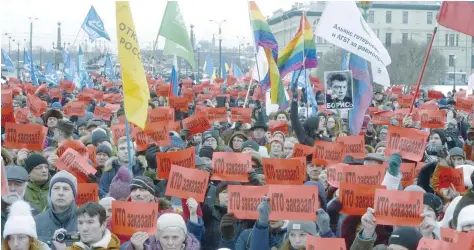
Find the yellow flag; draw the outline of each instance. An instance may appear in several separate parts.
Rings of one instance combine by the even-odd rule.
[[[128,1],[117,1],[116,6],[117,42],[118,42],[118,55],[121,65],[124,99],[125,114],[128,121],[143,129],[147,120],[148,108],[148,104],[150,97],[149,90],[141,58],[139,45],[130,7]]]

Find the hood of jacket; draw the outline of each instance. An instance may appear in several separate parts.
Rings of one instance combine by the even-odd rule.
[[[245,137],[244,141],[248,140],[248,136],[243,132],[239,131],[235,132],[234,132],[230,138],[229,143],[228,141],[228,145],[233,151],[233,142],[232,142],[235,137],[238,136],[242,136],[244,139]]]
[[[433,193],[435,192],[431,186],[431,182],[430,181],[433,174],[436,168],[437,164],[437,162],[430,162],[425,165],[421,168],[417,178],[417,185],[423,188],[426,192]]]

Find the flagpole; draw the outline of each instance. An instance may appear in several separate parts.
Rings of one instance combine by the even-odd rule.
[[[309,117],[309,107],[308,96],[309,86],[307,80],[307,74],[305,64],[307,54],[303,59],[303,68],[305,76],[305,80],[306,94],[306,106],[307,120]],[[305,31],[306,13],[305,9],[303,12],[303,17],[301,21],[302,22],[301,27],[302,25],[303,46],[303,52],[305,48],[305,42],[304,37]]]
[[[412,103],[410,107],[410,111],[409,114],[411,114],[413,109],[414,104],[417,96],[419,93],[421,83],[424,73],[427,63],[431,50],[434,39],[437,32],[438,24],[437,22],[434,28],[429,46],[427,50],[427,51],[422,68],[418,81],[416,90],[415,95],[412,101]]]
[[[125,117],[126,136],[127,142],[128,160],[128,165],[129,171],[132,177],[133,177],[132,160],[131,143],[130,132],[128,119]]]

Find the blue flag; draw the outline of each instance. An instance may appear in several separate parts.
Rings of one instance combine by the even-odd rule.
[[[347,51],[345,51],[342,59],[341,70],[351,70],[354,83],[353,84],[354,88],[353,91],[354,95],[353,104],[353,109],[349,110],[349,122],[348,120],[350,135],[357,135],[360,133],[366,112],[371,102],[373,95],[373,87],[371,83],[370,75],[368,70],[368,66],[366,61],[360,57]],[[347,65],[347,57],[350,57],[349,61],[349,65]]]
[[[299,88],[305,88],[306,90],[306,96],[308,101],[311,101],[312,107],[312,115],[315,116],[317,112],[317,103],[314,92],[309,79],[310,77],[310,71],[311,70],[307,69],[306,70],[302,70],[300,75],[297,80],[296,77],[298,76],[299,70],[293,72],[292,81],[291,79],[291,84],[297,84],[298,89]]]
[[[233,64],[233,73],[232,71],[233,75],[237,78],[240,78],[243,74],[242,70],[235,64]]]
[[[65,56],[64,61],[64,67],[63,71],[65,79],[68,80],[73,80],[74,74],[72,73],[76,72],[73,70],[71,59],[71,58],[68,53],[63,53],[63,56]]]
[[[116,75],[112,64],[111,61],[110,55],[108,54],[107,53],[104,68],[104,72],[107,77],[115,82],[117,79],[116,80]]]
[[[51,62],[49,60],[46,65],[44,77],[46,82],[49,83],[56,85],[58,84],[59,79],[56,73],[56,72],[53,67]]]
[[[26,49],[24,49],[24,58],[23,62],[24,60],[23,68],[24,70],[29,71],[31,70],[31,60],[27,52],[26,53]]]
[[[103,22],[97,13],[94,7],[92,5],[91,8],[86,17],[82,25],[82,29],[88,34],[90,40],[93,41],[98,38],[102,37],[110,41],[110,37],[109,36],[105,30]]]
[[[68,53],[63,47],[61,51],[63,58],[63,64],[66,64],[67,59],[68,61],[69,55]]]
[[[170,76],[169,81],[171,85],[170,87],[170,91],[172,95],[177,96],[179,95],[178,76],[178,75],[174,66],[175,65],[173,65]]]
[[[83,59],[84,61],[84,55],[81,46],[79,46],[78,57],[78,61],[77,69],[79,84],[80,82],[81,87],[88,86],[88,81],[87,83],[88,78],[88,74],[85,70]]]
[[[31,56],[30,61],[30,77],[33,84],[34,85],[38,85],[37,74],[37,73],[41,73],[39,72],[37,72],[37,70],[34,65],[33,62],[33,55],[31,50],[30,53]]]
[[[13,72],[15,67],[14,68],[14,64],[7,53],[6,53],[4,49],[1,49],[1,51],[2,61],[5,66],[5,67],[8,71],[9,72]]]
[[[214,68],[213,61],[211,56],[207,55],[205,59],[204,67],[203,67],[205,74],[206,74],[210,77],[212,76],[214,72]]]
[[[224,55],[223,57],[222,55],[221,66],[221,73],[220,77],[224,79],[225,81],[227,78],[226,62]]]

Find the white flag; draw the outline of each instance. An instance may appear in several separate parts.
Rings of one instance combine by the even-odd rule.
[[[355,54],[368,61],[374,64],[380,64],[387,67],[391,62],[390,55],[381,42],[372,30],[367,24],[363,18],[355,2],[339,1],[327,1],[315,33],[316,35],[325,39],[335,45],[343,49]]]
[[[376,64],[377,63],[371,63],[372,73],[372,77],[373,81],[383,86],[391,87],[390,86],[390,78],[387,70],[385,66],[381,65],[380,63]]]
[[[471,92],[472,94],[472,92],[474,85],[474,73],[469,77],[468,82],[468,87],[466,93],[466,98]]]
[[[256,61],[253,67],[253,71],[252,78],[260,82],[261,81],[264,79],[268,71],[269,66],[268,63],[266,55],[263,48],[261,47],[260,47],[257,54],[256,59]]]

